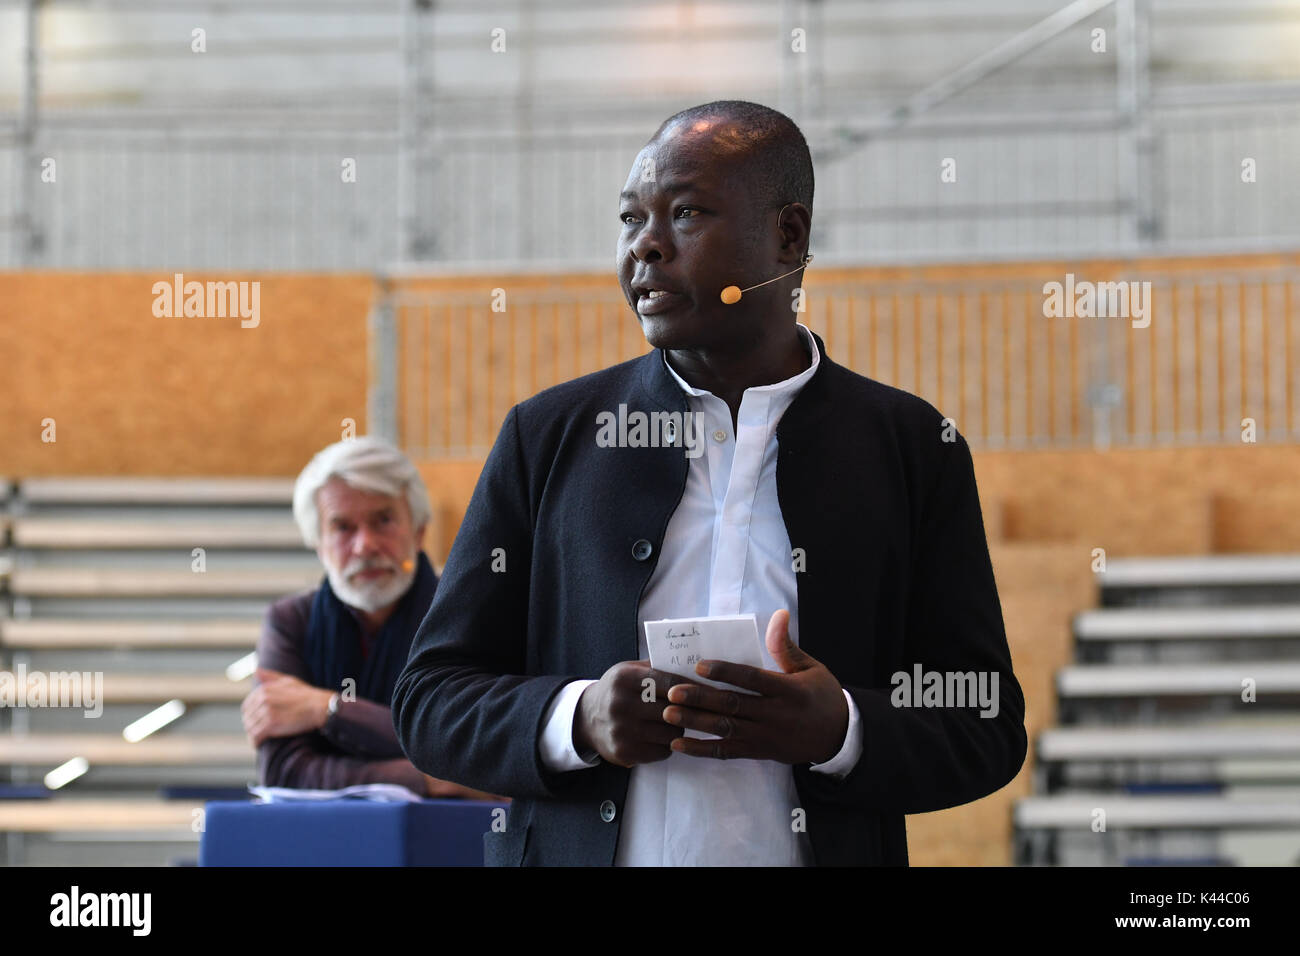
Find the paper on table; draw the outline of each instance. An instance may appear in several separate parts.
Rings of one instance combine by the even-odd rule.
[[[694,667],[700,660],[722,660],[762,668],[763,662],[755,614],[723,615],[695,618],[646,621],[644,627],[652,667],[710,686],[750,694],[755,692],[734,685],[698,676]],[[701,739],[717,739],[715,735],[688,729],[685,735]]]
[[[355,785],[335,790],[283,788],[249,785],[248,790],[263,803],[288,803],[315,802],[342,799],[349,799],[391,803],[402,802],[419,802],[421,797],[402,785],[396,784],[375,783]]]

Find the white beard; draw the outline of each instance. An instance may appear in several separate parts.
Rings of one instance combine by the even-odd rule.
[[[392,604],[401,599],[413,582],[417,565],[413,560],[411,572],[403,572],[399,565],[393,578],[386,583],[382,581],[356,586],[350,584],[343,574],[333,567],[327,566],[327,574],[330,585],[335,594],[343,603],[369,613],[379,610]],[[362,567],[359,563],[346,570],[355,572]]]

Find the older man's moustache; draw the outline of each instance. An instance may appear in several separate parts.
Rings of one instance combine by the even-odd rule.
[[[382,564],[372,564],[351,568],[345,571],[345,576],[349,578],[366,571],[377,570],[396,571],[398,568],[391,564],[386,563]],[[409,558],[402,561],[400,565],[400,570],[405,573],[411,572],[416,566],[415,560]]]
[[[377,570],[392,571],[396,571],[398,567],[389,563],[367,563],[369,564],[360,565],[349,568],[344,572],[345,576],[350,578],[364,572]]]

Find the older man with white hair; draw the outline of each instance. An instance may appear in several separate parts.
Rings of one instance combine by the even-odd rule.
[[[406,662],[412,638],[430,605],[439,579],[420,545],[431,514],[427,491],[418,470],[402,452],[376,437],[340,441],[319,452],[299,475],[292,508],[306,545],[315,549],[327,573],[319,588],[284,597],[269,607],[258,646],[257,684],[242,705],[243,726],[258,751],[259,776],[264,785],[332,789],[361,783],[392,782],[429,796],[487,796],[422,774],[405,757],[394,730],[390,707],[395,682]]]

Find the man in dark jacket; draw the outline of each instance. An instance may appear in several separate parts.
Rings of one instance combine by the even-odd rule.
[[[850,372],[828,359],[822,340],[798,321],[811,218],[813,169],[803,137],[787,117],[756,104],[722,100],[670,117],[638,155],[621,197],[618,266],[621,286],[655,352],[547,390],[511,409],[484,467],[434,600],[394,694],[394,720],[406,754],[424,772],[515,798],[505,831],[484,837],[489,864],[711,865],[906,864],[905,814],[948,808],[989,794],[1015,777],[1025,757],[1024,699],[1013,673],[967,445],[949,421],[921,399]],[[658,671],[647,661],[646,621],[750,614],[763,634],[762,668],[704,660],[695,674],[754,692],[719,689]]]

